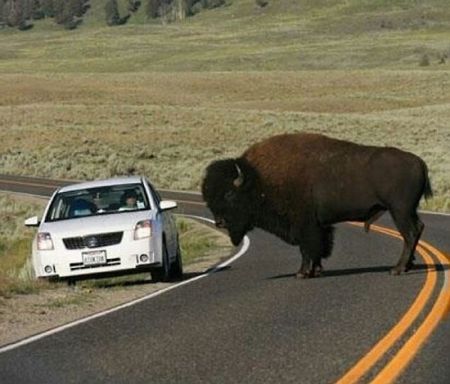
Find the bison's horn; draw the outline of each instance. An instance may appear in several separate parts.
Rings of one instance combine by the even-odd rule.
[[[238,173],[238,177],[237,178],[233,180],[233,185],[238,188],[242,185],[244,181],[244,177],[240,168],[236,163],[235,166]]]

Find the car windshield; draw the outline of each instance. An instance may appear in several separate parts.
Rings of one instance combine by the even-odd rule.
[[[55,221],[83,217],[132,211],[149,209],[149,204],[142,184],[128,184],[126,185],[116,185],[94,188],[77,190],[58,193],[55,197],[53,201],[46,217],[46,221]]]

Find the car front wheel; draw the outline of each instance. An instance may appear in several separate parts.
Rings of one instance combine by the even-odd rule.
[[[175,279],[181,280],[183,277],[183,270],[182,259],[181,250],[178,242],[177,248],[176,259],[172,265],[171,266],[171,276]]]
[[[171,267],[169,262],[169,258],[166,244],[164,243],[163,242],[162,251],[163,255],[162,256],[162,266],[151,271],[152,280],[156,282],[166,282],[170,280],[171,276]]]

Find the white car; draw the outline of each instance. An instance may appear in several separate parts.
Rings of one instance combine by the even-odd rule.
[[[140,177],[123,177],[76,184],[60,188],[52,196],[45,210],[42,221],[37,217],[28,218],[24,225],[38,227],[38,231],[32,245],[32,260],[36,278],[68,278],[71,283],[77,278],[123,274],[136,272],[151,271],[153,281],[164,281],[182,277],[182,262],[178,235],[174,218],[170,211],[178,206],[175,201],[164,201],[148,180]]]

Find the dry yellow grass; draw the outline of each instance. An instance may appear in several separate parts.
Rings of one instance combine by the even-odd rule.
[[[428,164],[436,197],[425,207],[450,211],[450,130],[448,123],[450,116],[450,93],[442,91],[450,85],[448,71],[431,71],[356,70],[342,71],[176,73],[112,74],[92,75],[68,74],[53,76],[44,74],[30,75],[2,75],[0,85],[10,90],[0,95],[0,135],[2,142],[0,172],[38,175],[52,177],[88,179],[132,172],[146,174],[161,188],[198,189],[204,167],[213,159],[238,155],[251,143],[279,132],[311,131],[368,144],[397,146],[422,156]]]

